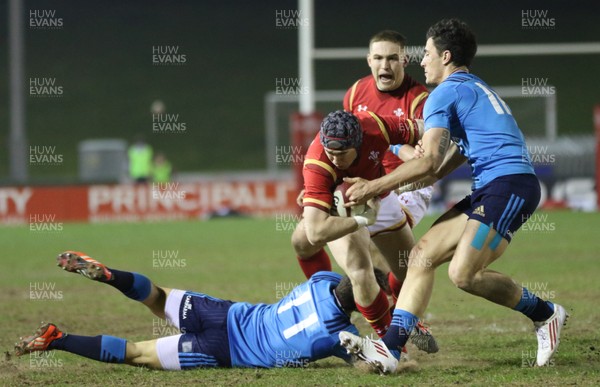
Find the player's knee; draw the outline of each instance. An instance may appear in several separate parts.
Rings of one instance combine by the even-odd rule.
[[[352,268],[348,268],[346,273],[350,279],[352,284],[355,286],[366,286],[370,285],[375,284],[373,270],[372,268],[362,267],[356,267]]]
[[[460,268],[450,265],[448,272],[449,277],[455,286],[464,291],[469,292],[473,288],[474,276],[469,272]]]
[[[426,271],[431,270],[435,267],[433,263],[432,257],[430,253],[428,253],[429,249],[429,243],[426,241],[419,241],[413,248],[410,252],[407,264],[409,269],[413,272],[418,271]]]
[[[292,235],[292,244],[297,253],[302,256],[311,255],[326,245],[327,241],[325,238],[325,233],[322,225],[311,225],[309,228],[302,220],[297,226]]]
[[[314,252],[315,248],[310,243],[307,238],[305,232],[300,232],[297,228],[296,231],[292,234],[291,243],[297,255],[302,258],[307,258],[311,256]]]
[[[305,244],[299,243],[301,244],[293,245],[293,246],[297,256],[301,259],[308,259],[310,258],[320,250],[320,248],[319,248],[307,243]]]
[[[129,341],[127,341],[126,346],[126,350],[125,363],[131,365],[145,365],[143,362],[143,347],[137,343]]]
[[[138,342],[135,343],[130,341],[127,342],[125,363],[130,365],[147,367],[153,369],[163,369],[156,350],[156,340],[150,340],[152,341]]]
[[[322,233],[314,232],[312,232],[307,234],[308,244],[311,247],[317,246],[319,247],[324,246],[327,242],[327,240]]]

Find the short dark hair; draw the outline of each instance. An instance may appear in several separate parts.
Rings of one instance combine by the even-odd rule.
[[[321,123],[320,130],[320,141],[323,147],[331,149],[340,150],[351,148],[360,148],[363,137],[363,130],[357,118],[351,113],[342,110],[338,110],[330,113],[325,117]]]
[[[427,39],[431,38],[439,54],[447,50],[451,52],[451,62],[457,66],[465,66],[469,67],[477,51],[477,45],[475,35],[466,23],[458,19],[443,19],[431,26],[427,32],[426,37]]]
[[[383,41],[392,42],[397,44],[402,48],[406,46],[407,40],[405,36],[398,32],[393,30],[384,30],[379,32],[372,36],[369,42],[369,48],[372,43]]]
[[[346,274],[335,289],[335,291],[337,298],[345,312],[349,314],[354,311],[357,311],[356,301],[354,300],[352,283]],[[387,275],[383,273],[380,269],[374,268],[375,277],[380,288],[387,293],[389,292],[389,286],[388,279]]]

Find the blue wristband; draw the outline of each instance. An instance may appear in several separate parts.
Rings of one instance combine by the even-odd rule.
[[[390,151],[393,153],[397,156],[399,156],[400,149],[402,146],[402,144],[397,144],[395,145],[390,145]]]

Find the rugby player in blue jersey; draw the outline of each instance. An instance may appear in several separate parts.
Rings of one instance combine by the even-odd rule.
[[[408,161],[386,176],[370,181],[358,178],[346,179],[354,184],[347,193],[353,202],[361,202],[387,191],[427,178],[442,177],[466,160],[471,167],[473,184],[472,193],[441,216],[418,242],[410,254],[408,272],[394,313],[391,327],[382,339],[388,350],[381,353],[381,342],[361,338],[346,332],[341,333],[342,344],[381,372],[389,372],[396,368],[398,349],[403,347],[420,316],[424,314],[432,293],[435,269],[443,263],[450,261],[448,274],[451,280],[457,287],[469,293],[523,313],[533,321],[538,341],[537,366],[547,365],[558,347],[561,329],[568,316],[562,306],[541,299],[504,274],[486,268],[504,253],[513,235],[537,208],[540,198],[540,186],[529,158],[524,138],[507,104],[482,80],[468,71],[477,48],[474,34],[464,22],[456,19],[438,21],[428,30],[424,56],[421,65],[425,70],[426,84],[437,85],[424,106],[425,133],[422,139],[422,156]],[[458,147],[450,146],[453,141]]]
[[[333,272],[318,272],[307,281],[294,288],[276,304],[253,304],[223,300],[200,293],[156,286],[144,275],[109,268],[81,252],[68,251],[58,256],[58,265],[67,271],[81,274],[91,279],[111,285],[128,297],[144,304],[156,315],[167,320],[180,330],[181,334],[140,342],[132,342],[122,338],[107,335],[85,336],[64,333],[54,324],[43,324],[34,335],[22,339],[15,346],[15,354],[19,356],[36,351],[62,350],[95,360],[110,363],[123,363],[156,369],[177,370],[201,367],[265,367],[304,366],[313,361],[334,355],[351,363],[352,357],[340,344],[338,335],[342,331],[359,332],[350,321],[350,313],[356,309],[350,279]],[[387,290],[387,278],[381,271],[376,270],[375,276],[380,287]]]

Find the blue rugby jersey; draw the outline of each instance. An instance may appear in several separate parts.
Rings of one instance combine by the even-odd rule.
[[[303,366],[308,362],[331,356],[335,356],[345,359],[349,358],[345,350],[339,343],[338,334],[341,330],[358,334],[356,327],[352,325],[349,318],[337,304],[334,298],[333,290],[342,278],[339,274],[331,272],[318,272],[307,281],[295,288],[276,304],[262,304],[236,303],[232,305],[228,313],[228,332],[232,367],[264,367]]]
[[[472,171],[473,189],[480,188],[499,176],[518,174],[535,174],[523,136],[508,106],[487,84],[475,75],[464,72],[457,72],[446,78],[430,95],[424,106],[425,130],[436,127],[445,128],[449,130],[453,140],[467,159]]]

